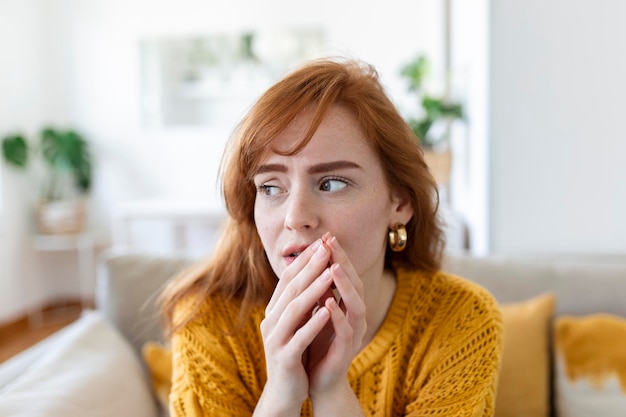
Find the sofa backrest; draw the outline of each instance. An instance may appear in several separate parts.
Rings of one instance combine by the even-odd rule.
[[[601,312],[616,314],[626,318],[626,257],[610,256],[563,256],[511,257],[501,256],[475,257],[464,255],[453,255],[445,257],[443,269],[462,276],[481,285],[491,292],[500,303],[521,301],[543,293],[550,292],[556,296],[556,315],[583,315]]]
[[[192,263],[191,259],[180,257],[173,257],[158,256],[146,254],[121,252],[112,250],[102,253],[98,260],[95,306],[111,323],[115,325],[130,342],[138,353],[147,341],[163,341],[160,319],[160,311],[156,303],[156,298],[168,280],[179,273]]]

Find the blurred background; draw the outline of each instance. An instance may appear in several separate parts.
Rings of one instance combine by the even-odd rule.
[[[28,155],[36,152],[43,127],[55,126],[60,130],[47,135],[61,149],[84,144],[89,186],[56,200],[81,204],[55,206],[42,197],[42,183],[51,179],[44,152],[31,164],[20,169],[3,158],[0,180],[0,324],[59,299],[92,297],[97,254],[112,247],[172,254],[183,252],[197,257],[209,251],[224,213],[217,185],[217,171],[223,147],[237,122],[257,96],[290,69],[309,58],[332,55],[351,56],[375,65],[389,94],[407,120],[427,113],[424,97],[461,106],[462,116],[433,126],[433,134],[443,137],[430,151],[448,156],[443,162],[431,162],[444,171],[440,187],[450,251],[465,251],[477,256],[492,254],[626,255],[626,135],[623,128],[626,92],[626,3],[612,0],[410,0],[319,1],[314,4],[282,0],[234,0],[227,2],[192,0],[0,0],[0,132],[18,156],[23,152],[18,136],[28,143]],[[411,68],[425,70],[420,92],[410,88]],[[57,225],[78,212],[79,223]],[[419,57],[427,58],[428,65],[418,68]]]

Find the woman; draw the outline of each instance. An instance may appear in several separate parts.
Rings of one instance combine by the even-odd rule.
[[[269,89],[251,109],[232,137],[222,163],[223,192],[230,219],[212,256],[175,279],[162,296],[174,357],[170,415],[269,416],[432,416],[492,416],[501,348],[501,320],[497,305],[485,290],[465,280],[439,271],[444,238],[437,218],[437,190],[413,134],[385,94],[372,67],[354,61],[323,59],[306,64]]]

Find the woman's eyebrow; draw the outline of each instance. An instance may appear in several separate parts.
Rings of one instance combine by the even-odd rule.
[[[307,171],[311,174],[317,174],[336,170],[347,169],[362,169],[362,167],[354,162],[344,160],[335,161],[326,163],[322,163],[311,166]]]
[[[308,168],[307,172],[310,174],[318,174],[336,170],[347,169],[362,169],[361,166],[353,162],[345,160],[341,160],[317,164],[316,164]],[[288,171],[287,166],[282,164],[266,164],[258,167],[254,174],[255,175],[271,172],[279,172],[284,173]]]
[[[267,164],[259,166],[256,170],[255,170],[253,175],[256,175],[264,173],[273,172],[287,172],[288,170],[286,166],[281,164]]]

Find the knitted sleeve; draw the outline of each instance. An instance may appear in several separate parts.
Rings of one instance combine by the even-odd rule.
[[[491,417],[495,408],[495,396],[503,342],[501,315],[498,305],[486,291],[468,284],[471,289],[454,291],[445,295],[432,324],[431,345],[422,365],[423,372],[413,380],[415,385],[411,390],[418,394],[406,408],[407,415],[412,417],[423,416]]]
[[[248,416],[252,414],[261,392],[262,387],[259,377],[264,375],[264,369],[254,369],[264,362],[258,355],[263,355],[262,346],[256,346],[253,325],[233,335],[226,332],[233,329],[233,318],[238,317],[236,308],[213,299],[211,308],[201,314],[200,318],[189,323],[172,336],[173,367],[172,388],[170,395],[170,417],[187,416]]]

